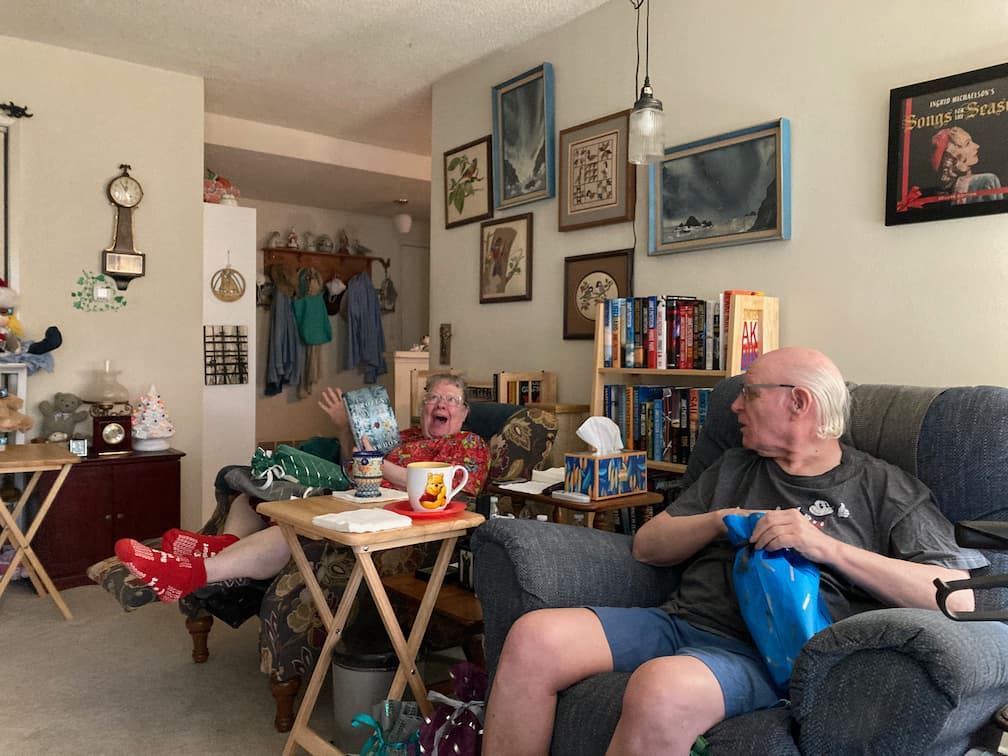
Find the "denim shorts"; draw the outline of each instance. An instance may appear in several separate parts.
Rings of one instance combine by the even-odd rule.
[[[682,655],[697,658],[711,670],[720,685],[724,700],[726,718],[755,710],[774,706],[781,699],[775,690],[773,681],[758,651],[749,644],[696,628],[684,620],[657,608],[589,607],[600,620],[613,657],[614,671],[631,672],[645,662],[659,657]]]

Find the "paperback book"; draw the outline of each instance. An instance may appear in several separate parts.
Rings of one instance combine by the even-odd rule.
[[[400,445],[400,436],[394,412],[385,387],[378,385],[372,385],[344,393],[343,398],[355,444],[359,448],[364,449],[362,437],[366,436],[372,448],[385,454]]]

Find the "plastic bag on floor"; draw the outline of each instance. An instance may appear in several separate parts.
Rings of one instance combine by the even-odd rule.
[[[470,662],[461,662],[451,668],[450,673],[457,698],[453,699],[435,692],[428,692],[428,699],[437,704],[433,716],[420,727],[420,746],[424,755],[479,756],[481,751],[486,692],[488,680],[486,672]]]
[[[359,714],[352,721],[353,727],[366,726],[371,727],[374,731],[361,749],[360,756],[419,756],[418,731],[424,720],[418,705],[411,701],[385,700],[374,706],[373,715]]]

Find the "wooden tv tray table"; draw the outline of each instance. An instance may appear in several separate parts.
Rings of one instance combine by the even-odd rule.
[[[80,458],[60,444],[39,443],[33,444],[12,445],[0,454],[0,473],[33,473],[13,511],[9,511],[6,502],[0,502],[0,548],[10,538],[15,548],[15,554],[0,582],[0,598],[5,591],[22,559],[26,560],[26,571],[36,591],[41,595],[49,595],[67,621],[72,620],[72,614],[52,582],[30,544],[57,495],[73,464],[80,462]],[[23,533],[17,525],[17,521],[44,471],[59,471],[27,531]]]
[[[484,516],[466,510],[445,519],[415,520],[410,528],[364,533],[346,533],[316,526],[311,521],[317,515],[359,509],[357,505],[328,496],[260,503],[256,511],[271,518],[279,525],[327,631],[327,635],[283,752],[291,755],[299,745],[312,754],[339,754],[343,753],[309,728],[309,720],[330,666],[334,647],[340,638],[362,579],[368,587],[400,662],[388,694],[389,699],[400,699],[408,683],[416,701],[425,715],[430,716],[433,709],[427,698],[427,690],[416,669],[416,658],[457,540],[468,530],[483,523]],[[372,557],[372,552],[440,540],[440,547],[430,579],[408,639],[404,637]],[[356,557],[354,566],[335,613],[331,612],[321,588],[298,540],[298,536],[327,540],[350,547]]]
[[[497,485],[491,485],[486,488],[486,493],[499,496],[503,496],[552,505],[554,509],[553,521],[561,522],[559,510],[564,509],[585,513],[587,527],[593,527],[595,515],[598,512],[634,507],[661,504],[664,497],[659,493],[650,491],[581,503],[569,500],[555,498],[549,495],[537,494],[510,490]]]

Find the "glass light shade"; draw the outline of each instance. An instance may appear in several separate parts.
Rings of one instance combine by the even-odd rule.
[[[640,165],[660,162],[664,155],[664,114],[661,102],[653,97],[653,92],[647,79],[629,117],[628,159],[630,163]]]
[[[116,377],[120,371],[112,371],[110,361],[106,360],[103,371],[96,371],[91,385],[82,398],[89,403],[103,405],[126,404],[129,400],[128,390],[117,381]]]
[[[412,225],[412,217],[407,213],[400,213],[393,216],[393,223],[400,234],[405,234],[410,232]]]

